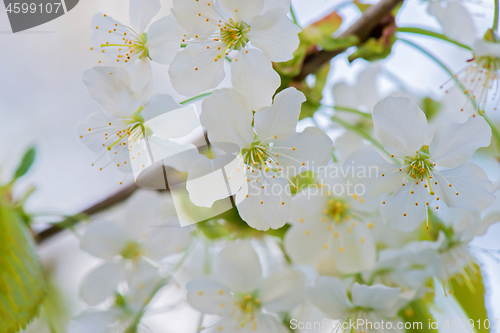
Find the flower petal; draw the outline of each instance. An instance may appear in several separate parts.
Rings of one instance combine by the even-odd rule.
[[[276,313],[284,312],[290,310],[305,300],[305,286],[306,278],[302,272],[291,270],[282,270],[275,273],[263,280],[259,288],[260,297],[260,301],[263,307],[268,311]]]
[[[308,187],[296,194],[292,199],[292,206],[290,215],[289,222],[294,225],[307,224],[314,224],[320,221],[322,212],[324,208],[327,203],[326,201],[327,199],[319,192],[318,188],[312,187]]]
[[[125,246],[128,240],[123,229],[114,222],[103,220],[91,222],[85,231],[80,243],[80,248],[85,251],[99,258],[110,260],[121,253]]]
[[[209,97],[204,100],[202,104],[202,112],[200,118],[201,123],[207,131],[210,142],[217,146],[218,143],[233,143],[237,145],[239,149],[247,148],[251,143],[254,137],[254,133],[251,125],[253,118],[251,109],[247,103],[244,96],[236,91],[229,89],[222,89],[216,91]]]
[[[131,239],[139,239],[149,226],[154,225],[159,213],[160,201],[160,197],[158,193],[147,190],[136,190],[126,202],[126,214],[124,219],[117,222],[124,228]]]
[[[492,193],[493,187],[482,168],[475,164],[469,162],[457,168],[443,171],[439,173],[434,173],[434,180],[438,183],[435,188],[436,196],[443,199],[447,206],[454,208],[459,208],[469,210],[481,211],[492,204],[496,197]]]
[[[101,129],[104,126],[113,121],[119,121],[119,119],[112,117],[107,117],[104,113],[100,112],[96,112],[89,115],[83,123],[80,123],[77,127],[77,134],[82,142],[89,148],[94,152],[98,152],[103,150],[105,146],[102,144],[106,142],[106,132]]]
[[[201,35],[209,35],[217,29],[217,24],[219,20],[219,16],[216,11],[216,6],[212,0],[198,1],[174,0],[173,3],[173,7],[171,10],[177,19],[180,25],[186,30]]]
[[[261,107],[271,105],[274,93],[280,84],[280,76],[273,70],[271,61],[260,51],[253,49],[239,51],[231,63],[231,80],[234,88],[245,96],[254,111]]]
[[[185,49],[178,52],[170,66],[169,71],[171,82],[175,90],[180,94],[187,96],[193,96],[207,90],[216,88],[221,83],[225,76],[224,67],[224,58],[218,58],[221,54],[219,47],[225,47],[222,43],[215,42],[207,43],[189,43]]]
[[[365,285],[361,285],[358,283],[356,281],[352,287],[352,296],[353,304],[356,306],[378,310],[385,310],[389,309],[393,307],[398,303],[401,290],[400,288],[393,288],[380,284],[369,286]],[[395,309],[396,311],[399,309]]]
[[[354,274],[371,268],[375,265],[376,259],[376,245],[373,236],[368,228],[364,224],[358,223],[351,223],[346,221],[346,222],[334,228],[335,232],[337,232],[340,237],[333,237],[333,250],[336,251],[335,254],[336,265],[339,271],[346,274]]]
[[[255,0],[251,1],[243,0],[218,0],[217,3],[226,14],[230,17],[236,22],[249,21],[253,18],[261,13],[264,6],[264,0]]]
[[[235,294],[255,291],[260,282],[262,277],[262,270],[258,255],[253,248],[248,242],[240,241],[242,242],[230,243],[223,248],[219,254],[214,269],[214,271],[223,283]]]
[[[285,11],[280,8],[274,8],[252,19],[250,24],[251,29],[246,35],[252,45],[263,51],[267,58],[274,62],[283,62],[293,59],[293,53],[298,48],[300,41],[298,35],[301,31],[300,27],[292,22],[288,17]]]
[[[303,93],[292,87],[293,88],[288,88],[275,95],[274,102],[271,106],[261,109],[255,115],[255,130],[260,139],[264,142],[280,142],[286,140],[296,133],[296,129],[299,118],[302,103],[306,101],[306,97]]]
[[[186,187],[189,193],[190,200],[196,205],[202,207],[212,207],[215,201],[234,195],[241,187],[245,179],[245,168],[242,163],[241,159],[230,154],[226,154],[218,157],[212,160],[207,158],[201,158],[193,162],[188,174],[188,178]]]
[[[273,158],[278,162],[287,178],[293,177],[299,174],[303,171],[325,166],[330,159],[333,146],[331,139],[320,129],[316,127],[307,127],[301,132],[295,134],[285,141],[275,144],[272,148]]]
[[[142,57],[133,63],[132,76],[132,85],[131,87],[133,91],[139,91],[145,88],[149,82],[151,82],[153,78],[150,59],[146,57]]]
[[[90,332],[95,333],[111,333],[115,331],[115,326],[119,320],[119,316],[121,313],[121,311],[117,309],[111,309],[106,311],[86,310],[84,311],[75,318],[68,328],[68,333],[86,333]]]
[[[213,314],[217,315],[217,314],[221,315],[230,309],[233,302],[230,290],[221,282],[213,278],[202,277],[202,278],[194,279],[188,283],[186,287],[187,291],[187,300],[190,305],[197,310],[203,313]]]
[[[439,1],[429,1],[428,13],[436,17],[442,27],[445,34],[452,39],[463,43],[470,46],[478,34],[473,21],[471,15],[461,3],[451,1],[446,3],[446,8],[441,7],[443,3]]]
[[[120,263],[108,262],[110,263],[105,263],[88,274],[84,279],[80,287],[80,296],[88,305],[93,306],[98,304],[116,293],[119,283],[125,279],[125,275],[124,266]]]
[[[381,215],[385,222],[390,224],[391,227],[406,231],[412,231],[418,228],[423,221],[425,221],[427,208],[426,202],[430,202],[431,200],[430,196],[421,181],[417,186],[412,181],[403,186],[399,185],[399,188],[391,195],[383,198],[383,203],[381,207]]]
[[[135,30],[140,34],[142,34],[153,18],[161,9],[161,5],[159,0],[130,0],[130,4],[129,13],[130,21]]]
[[[483,39],[479,39],[475,40],[473,45],[474,55],[477,57],[487,56],[500,57],[500,47],[499,43],[494,43],[487,41]]]
[[[264,13],[272,9],[277,8],[281,8],[286,13],[290,12],[291,2],[290,0],[266,0],[264,4],[264,9],[263,7],[262,13]]]
[[[289,217],[291,206],[291,195],[288,181],[278,176],[273,177],[269,172],[263,172],[258,170],[255,172],[247,172],[247,181],[243,183],[243,187],[236,195],[236,204],[241,217],[246,222],[252,227],[258,230],[278,229],[285,225]]]
[[[318,221],[300,224],[295,225],[287,231],[284,240],[285,251],[296,264],[316,264],[326,255],[324,245],[328,245],[332,236],[331,232],[328,230],[328,226],[318,220]]]
[[[162,64],[170,64],[180,49],[183,30],[182,29],[173,15],[169,15],[153,23],[148,30],[147,41],[146,46],[153,61]]]
[[[429,147],[430,157],[433,162],[440,166],[451,168],[455,168],[467,162],[478,148],[490,146],[492,132],[490,127],[483,117],[470,117],[464,124],[454,123],[448,123],[439,127],[436,131],[433,139]]]
[[[376,133],[386,150],[392,154],[402,157],[407,156],[412,156],[424,145],[428,130],[428,127],[425,115],[414,102],[407,98],[395,97],[388,97],[375,105],[373,115],[374,127]]]
[[[149,227],[147,231],[142,245],[144,250],[144,257],[157,262],[170,255],[180,253],[186,250],[190,243],[191,239],[191,232],[190,228],[184,227],[180,227],[177,222],[177,225],[173,224],[153,226]]]
[[[256,318],[255,322],[255,326],[248,324],[248,331],[244,331],[244,333],[257,331],[259,332],[286,333],[290,332],[288,328],[280,322],[274,317],[270,315],[266,314],[259,314]],[[239,328],[237,332],[240,332]]]
[[[331,318],[338,319],[346,319],[347,312],[350,311],[351,303],[347,297],[347,291],[345,286],[341,280],[335,277],[319,277],[317,280],[315,285],[310,292],[309,300],[316,306]]]
[[[131,77],[125,69],[118,67],[106,67],[95,67],[85,72],[83,76],[83,80],[88,92],[89,96],[98,102],[106,113],[112,116],[119,117],[130,117],[141,106],[139,102],[133,99],[133,93],[130,87],[131,83]]]

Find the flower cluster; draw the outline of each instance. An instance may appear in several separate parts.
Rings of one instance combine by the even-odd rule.
[[[306,316],[311,308],[327,318],[343,321],[384,322],[395,328],[408,319],[405,313],[417,312],[419,304],[444,287],[445,293],[453,293],[452,279],[471,287],[480,270],[469,243],[500,220],[500,212],[492,210],[498,187],[490,181],[482,167],[470,161],[477,150],[490,146],[493,131],[482,115],[489,98],[496,99],[499,91],[500,43],[478,39],[474,44],[473,59],[462,74],[455,76],[474,106],[465,115],[433,109],[437,104],[401,90],[384,97],[377,90],[378,65],[365,69],[354,86],[341,83],[332,87],[336,113],[329,113],[319,106],[316,114],[327,118],[327,125],[306,126],[303,111],[311,96],[304,83],[291,84],[273,64],[297,59],[301,28],[291,20],[289,0],[173,0],[172,15],[155,20],[161,6],[159,0],[130,0],[130,27],[100,13],[93,18],[92,50],[105,54],[114,63],[101,59],[100,65],[85,72],[83,79],[89,95],[103,108],[77,127],[79,139],[101,155],[94,164],[101,170],[111,163],[127,174],[133,171],[135,183],[152,165],[161,166],[160,179],[153,179],[151,188],[170,189],[171,194],[141,190],[128,199],[119,213],[95,219],[84,229],[80,248],[103,261],[81,283],[81,297],[91,308],[74,319],[70,332],[127,332],[148,331],[144,320],[158,290],[168,285],[181,295],[181,300],[200,313],[200,331],[284,333],[289,331],[291,318],[314,321]],[[168,66],[169,81],[176,92],[190,99],[177,103],[171,95],[154,94],[154,62]],[[454,3],[445,9],[433,0],[428,11],[445,22]],[[191,113],[181,106],[203,97],[200,114]],[[389,328],[377,330],[366,325],[356,328],[356,332],[393,331]],[[177,179],[165,186],[167,170],[175,169]],[[205,131],[202,145],[192,135],[201,126]],[[231,88],[220,87],[229,70]],[[449,106],[456,102],[445,98],[439,107]],[[190,227],[181,227],[186,219],[197,223]],[[212,209],[219,213],[205,215]]]

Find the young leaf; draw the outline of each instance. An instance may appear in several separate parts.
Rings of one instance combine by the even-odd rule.
[[[23,157],[20,164],[17,169],[14,176],[14,180],[15,180],[21,177],[26,174],[32,165],[35,159],[36,154],[36,150],[35,147],[30,147],[26,152]]]
[[[475,265],[475,273],[468,269],[469,275],[465,279],[470,278],[470,283],[460,283],[455,279],[451,279],[452,293],[470,319],[473,319],[476,323],[478,319],[483,323],[488,317],[485,302],[485,288],[482,275],[478,265]],[[481,327],[475,326],[476,332],[488,332],[491,330],[484,328],[482,324]]]
[[[3,333],[13,333],[25,328],[37,315],[44,295],[44,276],[41,264],[36,253],[35,245],[29,230],[15,210],[3,204],[0,208],[0,324]]]

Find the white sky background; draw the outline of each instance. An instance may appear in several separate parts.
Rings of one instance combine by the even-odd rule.
[[[27,146],[35,143],[39,152],[32,172],[19,183],[18,193],[32,184],[38,188],[27,205],[30,212],[73,214],[108,196],[119,189],[123,175],[111,167],[100,172],[90,165],[97,157],[79,141],[76,134],[76,126],[90,114],[100,109],[99,105],[88,97],[81,78],[84,71],[96,65],[100,58],[98,54],[89,50],[91,29],[90,24],[93,13],[103,12],[124,23],[128,21],[128,0],[82,0],[71,12],[53,21],[21,33],[12,34],[4,7],[0,5],[0,43],[2,49],[0,63],[0,179],[8,179]],[[448,75],[424,55],[405,45],[396,44],[389,59],[383,62],[382,67],[395,75],[416,93],[427,94],[439,99],[444,93],[438,87],[448,79]],[[47,256],[54,257],[61,248],[66,249],[61,274],[71,272],[73,277],[62,284],[69,295],[76,295],[76,286],[81,278],[81,271],[93,262],[89,256],[78,251],[76,239],[70,238],[49,246],[46,250]],[[405,35],[437,56],[455,71],[459,71],[470,54],[452,45],[425,37],[414,37]],[[398,26],[418,26],[439,30],[438,22],[426,14],[427,3],[419,0],[407,0],[404,8],[398,16]],[[300,25],[304,27],[330,12],[341,1],[319,0],[292,0]],[[490,318],[500,318],[500,265],[490,259],[485,259],[490,301]],[[345,56],[339,56],[334,60],[328,90],[334,83],[342,81],[354,83],[359,72],[366,66],[366,62],[359,60],[349,65]],[[468,9],[472,12],[479,31],[484,32],[492,22],[493,5],[487,1],[480,4],[467,3]],[[156,92],[172,94],[179,102],[184,99],[173,90],[168,81],[167,67],[155,64]],[[494,226],[477,244],[486,249],[499,249],[500,226]],[[500,181],[498,165],[487,162],[484,166],[491,180]],[[350,6],[344,8],[339,12],[350,18],[344,22],[343,29],[360,15]],[[172,1],[162,1],[162,11],[159,16],[167,15]],[[393,87],[387,79],[381,79],[381,90],[390,91]],[[331,95],[326,94],[325,100],[331,103]],[[73,255],[82,260],[74,260]]]

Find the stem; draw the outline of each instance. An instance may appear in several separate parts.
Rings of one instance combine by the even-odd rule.
[[[322,106],[334,109],[334,110],[342,112],[347,112],[356,114],[363,117],[370,118],[372,117],[372,115],[368,113],[360,111],[356,109],[340,106],[334,106],[326,105],[322,105]]]
[[[196,96],[188,99],[179,103],[179,104],[183,105],[195,100],[200,99],[198,98],[203,98],[211,95],[214,92],[210,92],[206,93],[199,95]]]
[[[494,36],[495,40],[498,40],[497,34],[499,17],[499,12],[500,8],[499,4],[499,0],[495,0],[494,2],[495,6],[494,11],[494,19],[492,29],[494,33]]]
[[[290,11],[293,21],[296,25],[300,27],[296,18],[296,17],[292,4],[290,4]]]
[[[363,138],[369,141],[374,145],[377,147],[390,157],[391,157],[391,154],[387,152],[384,148],[381,143],[374,139],[372,136],[353,125],[348,123],[345,121],[332,115],[331,119],[345,128],[357,134]]]
[[[492,135],[495,137],[497,144],[498,149],[500,149],[500,130],[494,125],[492,121],[483,114],[483,117],[485,120],[490,126],[492,131]]]
[[[473,50],[468,46],[459,42],[449,38],[445,35],[440,33],[425,29],[421,28],[413,27],[398,27],[397,32],[417,34],[432,37],[446,41],[451,43],[468,50],[471,51]]]

